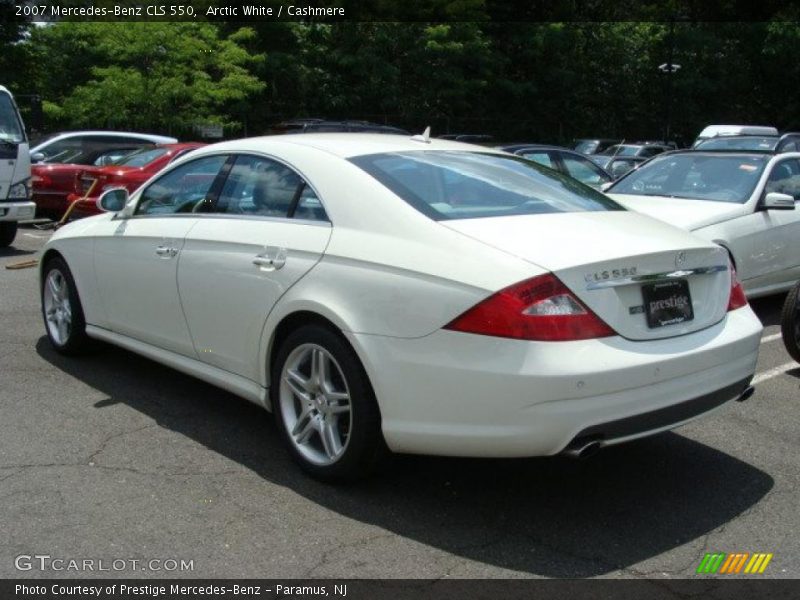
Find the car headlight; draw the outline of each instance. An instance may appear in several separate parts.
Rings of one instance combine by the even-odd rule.
[[[31,196],[31,187],[30,178],[13,185],[9,188],[8,199],[13,200],[28,200]]]

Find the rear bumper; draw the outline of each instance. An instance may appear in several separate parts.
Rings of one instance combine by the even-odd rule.
[[[32,199],[36,206],[36,210],[38,215],[48,216],[52,218],[62,216],[69,204],[67,199],[69,192],[45,192],[34,190]]]
[[[604,436],[604,443],[615,443],[669,429],[709,412],[738,397],[754,374],[762,326],[748,306],[727,314],[721,322],[707,329],[675,338],[636,342],[617,337],[571,342],[525,342],[441,330],[424,338],[403,339],[357,334],[349,336],[362,357],[378,397],[386,442],[393,451],[442,455],[507,457],[557,454],[581,435]]]
[[[33,219],[35,215],[36,205],[30,201],[0,202],[0,221],[17,221]]]

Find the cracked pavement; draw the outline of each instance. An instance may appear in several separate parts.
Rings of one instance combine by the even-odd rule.
[[[307,478],[294,466],[280,444],[269,415],[235,396],[109,345],[82,359],[66,359],[49,350],[40,316],[36,269],[6,271],[3,265],[33,257],[48,235],[25,227],[13,248],[0,251],[0,488],[2,544],[0,548],[0,576],[24,578],[106,576],[110,573],[15,571],[14,556],[41,553],[61,558],[194,560],[194,572],[122,571],[111,575],[133,577],[289,578],[293,577],[498,578],[559,577],[659,578],[692,576],[705,552],[773,552],[767,577],[800,577],[797,500],[800,466],[798,423],[800,368],[761,383],[752,399],[674,432],[607,450],[590,459],[476,460],[397,456],[377,478],[349,487],[330,487]],[[776,334],[782,297],[756,301],[753,307],[768,327],[764,335]],[[759,373],[790,360],[779,340],[762,344]]]

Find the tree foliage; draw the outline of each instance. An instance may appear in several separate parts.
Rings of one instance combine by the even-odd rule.
[[[38,56],[49,65],[39,81],[42,88],[49,90],[45,111],[52,120],[74,127],[98,127],[144,129],[185,133],[198,123],[218,123],[234,130],[241,128],[244,112],[242,103],[265,88],[264,83],[250,73],[250,68],[263,60],[263,56],[249,53],[244,46],[254,34],[252,29],[242,28],[223,38],[215,25],[207,23],[64,23],[35,30],[30,40]]]
[[[438,0],[430,5],[432,18],[468,8],[475,19],[469,22],[254,22],[245,27],[238,23],[61,23],[27,32],[17,27],[14,42],[5,44],[29,59],[26,75],[10,79],[24,82],[25,92],[43,94],[50,127],[111,127],[146,129],[185,135],[196,122],[223,122],[229,135],[264,133],[274,121],[295,117],[358,118],[395,124],[419,131],[431,124],[435,132],[492,133],[497,139],[564,142],[576,136],[613,136],[629,138],[661,138],[670,124],[670,135],[689,140],[708,122],[771,123],[783,129],[800,128],[800,100],[792,93],[800,78],[800,64],[794,57],[800,30],[794,21],[756,22],[498,22],[486,18],[498,5],[475,0]],[[377,10],[397,11],[397,3],[372,0]],[[669,75],[658,68],[671,58],[681,69]]]

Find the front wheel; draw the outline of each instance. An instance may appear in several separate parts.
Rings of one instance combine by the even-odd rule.
[[[0,247],[9,247],[15,238],[18,230],[18,225],[16,221],[6,221],[4,222],[0,222]]]
[[[69,355],[79,354],[89,346],[89,339],[85,331],[85,321],[82,307],[71,271],[64,260],[60,258],[53,258],[44,266],[41,287],[41,306],[47,334],[50,341],[55,350],[62,354]]]
[[[787,351],[794,360],[800,362],[800,306],[799,302],[800,288],[800,282],[792,288],[787,296],[783,306],[781,320],[781,332],[783,341]]]
[[[353,480],[371,473],[387,452],[381,431],[380,412],[367,376],[356,354],[342,337],[330,329],[317,325],[307,325],[296,330],[288,336],[279,349],[272,370],[271,398],[273,411],[278,428],[293,457],[305,471],[317,478],[329,481]]]

